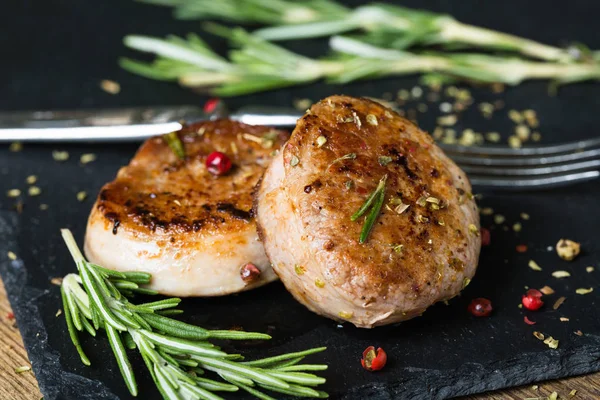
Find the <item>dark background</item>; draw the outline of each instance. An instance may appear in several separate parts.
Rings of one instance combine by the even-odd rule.
[[[395,327],[361,330],[346,326],[342,329],[302,308],[278,283],[250,293],[225,298],[185,300],[188,320],[212,328],[240,325],[249,330],[271,331],[275,339],[257,347],[237,347],[251,356],[280,353],[318,345],[329,345],[328,353],[310,359],[330,363],[325,389],[338,399],[442,398],[600,369],[600,322],[598,316],[598,290],[587,296],[574,295],[575,287],[598,287],[598,271],[588,275],[583,269],[588,265],[599,266],[600,252],[598,240],[600,186],[597,181],[558,191],[514,194],[485,193],[480,205],[489,206],[507,217],[508,227],[518,220],[520,211],[531,214],[521,233],[505,232],[485,216],[481,224],[492,229],[492,246],[483,250],[477,277],[461,297],[446,305],[436,305],[422,317]],[[136,145],[26,145],[21,153],[10,153],[6,144],[0,145],[0,267],[40,385],[47,399],[113,398],[126,392],[105,340],[83,340],[94,366],[85,368],[70,345],[62,317],[54,316],[60,305],[58,290],[48,280],[75,270],[57,231],[62,227],[70,227],[81,242],[89,209],[100,186],[113,178],[119,166],[126,164],[135,151]],[[120,0],[98,2],[63,0],[37,1],[5,0],[0,17],[0,110],[116,107],[130,105],[201,104],[205,98],[171,83],[151,81],[120,70],[115,61],[122,55],[140,57],[121,46],[122,36],[133,33],[159,35],[200,31],[200,22],[172,20],[169,9]],[[400,4],[450,13],[460,20],[559,45],[577,40],[600,49],[600,37],[597,32],[600,3],[595,1],[550,2],[546,1],[414,1]],[[600,85],[589,83],[561,87],[557,97],[547,96],[547,82],[532,82],[496,95],[484,88],[472,89],[476,102],[503,99],[509,108],[537,110],[545,143],[598,136]],[[290,105],[295,98],[318,99],[334,93],[377,96],[417,85],[416,77],[354,83],[343,87],[318,84],[229,99],[229,105],[263,104]],[[547,283],[558,292],[547,299],[549,305],[563,294],[569,299],[557,312],[548,307],[530,317],[538,322],[533,328],[523,324],[523,311],[517,308],[524,286],[541,287]],[[487,121],[473,107],[455,127],[500,132],[506,137],[513,126],[503,112]],[[384,346],[391,362],[381,374],[367,374],[358,363],[361,351],[370,344]],[[545,248],[565,236],[581,241],[585,252],[573,263],[563,262]],[[471,297],[488,296],[495,303],[494,317],[478,321],[464,311]],[[25,176],[38,174],[42,196],[10,199],[3,194],[12,187],[26,192]],[[133,357],[144,399],[157,395],[137,358]],[[549,334],[562,341],[558,350],[550,350],[531,336],[533,329]],[[315,56],[326,48],[324,41],[293,43],[291,48]],[[113,96],[99,89],[101,79],[113,79],[121,84],[121,94]],[[53,149],[69,150],[72,159],[60,165],[50,157]],[[429,130],[434,127],[437,111],[418,116],[420,125]],[[549,275],[554,269],[568,269],[574,276],[558,282]],[[78,164],[80,154],[94,152],[99,160],[83,167]],[[534,272],[525,266],[533,257],[545,270]],[[4,257],[8,249],[18,254],[20,260],[9,264]],[[528,254],[515,254],[515,244],[528,244]],[[82,204],[74,196],[83,189],[90,195]],[[13,212],[16,200],[25,203],[21,216]],[[214,45],[224,50],[225,42],[209,38]],[[568,324],[558,322],[559,315],[572,318]],[[578,328],[586,333],[582,338],[572,334]],[[39,211],[39,203],[49,204],[49,210]]]

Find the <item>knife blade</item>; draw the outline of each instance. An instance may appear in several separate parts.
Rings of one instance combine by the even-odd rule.
[[[10,142],[14,141],[33,142],[130,142],[142,141],[146,138],[182,129],[183,124],[226,117],[251,125],[263,125],[277,127],[293,127],[302,114],[293,109],[286,108],[251,106],[241,108],[231,114],[223,106],[210,113],[206,113],[200,107],[184,105],[186,106],[159,106],[110,109],[58,111],[0,112],[0,142]]]

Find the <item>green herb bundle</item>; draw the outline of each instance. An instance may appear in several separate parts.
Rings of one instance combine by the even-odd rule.
[[[304,84],[324,79],[331,83],[347,83],[355,80],[422,73],[428,81],[460,78],[487,83],[501,83],[516,85],[527,79],[549,79],[561,84],[600,78],[600,63],[569,63],[539,62],[513,57],[466,53],[444,53],[438,52],[416,53],[379,47],[364,41],[347,37],[335,36],[330,39],[330,46],[334,53],[327,58],[313,59],[295,53],[246,32],[240,28],[231,30],[212,25],[209,31],[228,37],[235,48],[230,51],[228,58],[221,57],[196,35],[188,35],[187,40],[174,36],[163,39],[141,36],[127,36],[124,44],[133,49],[154,54],[158,57],[153,62],[148,63],[127,59],[120,59],[121,66],[129,71],[154,79],[178,81],[181,85],[207,91],[219,96],[234,96],[295,85]]]
[[[257,23],[271,25],[253,32],[258,36],[271,41],[297,39],[335,35],[357,30],[366,32],[365,38],[377,45],[399,49],[406,49],[410,47],[436,45],[454,49],[464,47],[515,52],[530,57],[548,61],[572,62],[581,60],[581,52],[554,47],[524,38],[459,22],[449,15],[414,9],[389,4],[373,3],[351,9],[330,0],[221,0],[217,2],[210,0],[142,0],[143,2],[174,7],[176,17],[182,19],[217,19],[241,23]]]
[[[314,388],[324,383],[325,379],[310,372],[325,370],[328,366],[320,364],[300,364],[304,357],[325,350],[321,347],[252,361],[244,361],[241,354],[228,354],[210,342],[210,339],[245,340],[258,340],[271,339],[267,334],[222,330],[206,330],[168,317],[182,312],[176,308],[181,299],[173,298],[139,304],[132,303],[128,298],[135,293],[150,294],[156,293],[140,286],[149,283],[151,275],[140,272],[119,272],[106,269],[85,260],[69,230],[62,230],[62,234],[80,274],[69,274],[64,278],[61,288],[65,318],[71,339],[85,365],[90,365],[90,361],[84,352],[78,338],[78,333],[84,330],[94,337],[100,328],[104,329],[124,380],[131,394],[137,396],[138,390],[134,372],[128,358],[126,349],[138,349],[159,391],[165,399],[223,399],[217,393],[244,390],[260,399],[274,399],[262,390],[302,397],[326,398],[327,394]],[[210,372],[220,380],[204,377],[205,372]]]

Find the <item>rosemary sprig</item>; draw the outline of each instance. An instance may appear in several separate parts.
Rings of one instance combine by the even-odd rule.
[[[526,56],[548,61],[574,62],[582,60],[577,53],[516,36],[459,22],[450,15],[387,4],[373,3],[358,7],[352,10],[332,0],[312,0],[299,2],[292,0],[222,0],[218,2],[211,0],[142,0],[149,3],[174,7],[175,17],[183,19],[218,19],[240,23],[258,23],[273,25],[254,32],[259,36],[270,41],[297,39],[335,35],[357,30],[363,31],[376,44],[401,49],[417,46],[440,45],[451,47],[457,46],[516,52]]]
[[[387,177],[387,173],[380,180],[376,188],[357,211],[351,216],[351,221],[355,221],[363,215],[370,209],[370,211],[365,220],[359,239],[359,243],[365,243],[381,210],[385,197],[385,188]]]
[[[259,398],[273,399],[262,390],[266,390],[301,397],[326,398],[328,394],[313,388],[324,383],[326,379],[305,371],[318,371],[327,369],[327,365],[299,364],[305,356],[325,350],[324,347],[246,362],[241,354],[228,354],[210,342],[209,339],[258,340],[270,339],[269,335],[258,333],[236,331],[208,330],[169,318],[181,300],[175,297],[147,303],[135,304],[128,299],[133,293],[157,294],[139,286],[150,282],[151,274],[139,272],[119,272],[106,269],[86,261],[69,230],[62,229],[62,236],[77,266],[79,274],[69,274],[62,280],[61,293],[67,326],[71,339],[85,365],[91,365],[78,339],[78,332],[85,330],[95,337],[97,329],[104,328],[123,378],[131,394],[136,397],[138,390],[135,375],[127,354],[127,349],[138,349],[157,388],[165,399],[222,399],[217,392],[234,392],[242,389]],[[218,380],[201,376],[207,371],[213,372]]]
[[[455,77],[487,83],[502,83],[516,85],[527,79],[550,79],[560,83],[569,83],[600,78],[600,63],[560,63],[528,61],[519,58],[467,53],[416,53],[379,47],[358,39],[336,36],[331,38],[330,46],[334,53],[332,57],[317,59],[305,57],[251,35],[240,29],[235,29],[226,33],[236,48],[229,53],[229,60],[221,58],[196,36],[192,35],[186,40],[171,36],[164,40],[139,36],[129,36],[125,38],[125,45],[137,50],[154,53],[159,57],[151,64],[125,59],[119,61],[125,69],[153,79],[176,80],[182,85],[207,90],[218,96],[234,96],[312,82],[321,79],[334,83],[347,83],[355,80],[421,73],[429,77]],[[223,30],[213,25],[211,31],[224,35]]]

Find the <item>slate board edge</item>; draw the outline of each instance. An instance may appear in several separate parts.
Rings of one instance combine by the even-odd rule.
[[[484,392],[552,379],[600,371],[600,337],[593,336],[596,343],[580,348],[578,352],[562,350],[551,350],[535,353],[522,353],[520,357],[485,365],[466,362],[460,369],[434,371],[415,368],[405,368],[406,374],[393,384],[375,383],[355,388],[342,395],[342,399],[368,398],[378,400],[405,398],[410,399],[441,399]],[[27,287],[27,272],[21,259],[10,261],[3,257],[0,263],[0,274],[4,282],[9,300],[14,311],[18,323],[21,318],[28,315],[30,322],[19,326],[32,367],[45,400],[70,399],[97,399],[108,400],[119,399],[101,382],[86,378],[77,374],[64,372],[60,365],[60,354],[51,348],[47,339],[48,333],[42,323],[42,319],[36,301],[51,289],[43,290]],[[18,216],[14,213],[0,212],[0,249],[5,253],[9,250],[20,253],[16,238],[18,231]],[[432,391],[429,383],[434,379],[444,382],[438,390]],[[504,367],[505,372],[498,372]]]
[[[21,334],[41,392],[45,400],[72,399],[89,399],[118,400],[118,396],[112,393],[103,383],[72,373],[65,372],[60,365],[60,354],[55,350],[51,348],[48,342],[48,333],[42,323],[42,319],[36,301],[51,289],[44,291],[27,286],[27,271],[21,259],[11,261],[2,256],[0,263],[0,273]],[[17,245],[18,223],[18,216],[14,213],[0,212],[0,248],[4,255],[9,249],[19,255],[21,249]],[[65,388],[73,390],[72,397],[64,392]],[[28,323],[18,324],[24,317],[28,317]]]

